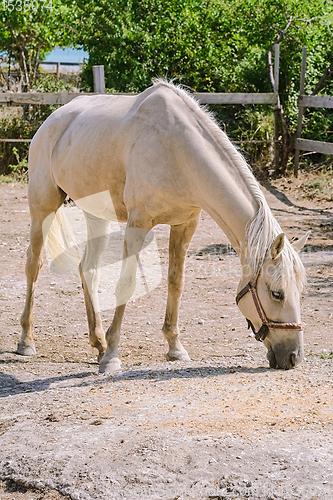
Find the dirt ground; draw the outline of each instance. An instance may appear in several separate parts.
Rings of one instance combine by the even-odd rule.
[[[239,263],[223,233],[205,213],[191,244],[187,260],[186,282],[180,317],[183,342],[193,361],[168,363],[165,359],[166,346],[161,331],[165,311],[168,227],[160,226],[154,230],[159,249],[163,278],[156,290],[128,304],[123,325],[120,354],[124,366],[117,376],[99,375],[95,351],[88,345],[88,332],[82,291],[78,277],[53,274],[45,263],[37,283],[35,305],[35,331],[37,356],[27,358],[16,355],[15,351],[20,332],[19,318],[24,306],[25,283],[24,265],[28,243],[29,221],[26,185],[0,184],[0,364],[0,436],[0,500],[61,500],[161,499],[165,500],[202,499],[317,500],[333,498],[333,342],[332,338],[333,244],[333,203],[305,200],[295,184],[286,181],[262,186],[275,216],[291,239],[311,230],[311,238],[301,255],[309,277],[302,301],[302,319],[307,325],[305,332],[306,360],[293,371],[269,370],[264,346],[254,340],[235,304],[235,296],[240,270]],[[103,322],[107,327],[112,316],[112,310],[103,310]]]

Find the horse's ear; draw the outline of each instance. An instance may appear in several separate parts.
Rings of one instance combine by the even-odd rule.
[[[271,248],[271,256],[273,260],[276,259],[283,249],[284,245],[284,241],[285,233],[280,233],[276,238]]]
[[[303,248],[310,234],[310,231],[308,232],[296,241],[292,243],[292,245],[295,251],[298,252]]]

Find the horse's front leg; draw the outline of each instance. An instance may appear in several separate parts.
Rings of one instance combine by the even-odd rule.
[[[126,304],[134,292],[136,283],[136,273],[140,251],[142,247],[146,236],[150,229],[139,228],[130,218],[126,228],[124,244],[124,253],[122,265],[121,275],[116,287],[116,301],[117,305],[112,323],[106,334],[107,348],[105,353],[100,362],[100,373],[113,373],[120,369],[121,365],[118,352],[118,347],[120,339],[120,330]]]
[[[188,221],[180,225],[175,226],[171,226],[169,245],[169,260],[168,283],[168,294],[166,312],[164,324],[162,330],[169,345],[169,350],[166,356],[168,360],[190,360],[189,356],[187,352],[180,342],[178,320],[180,301],[184,285],[185,258],[189,244],[200,220],[200,215],[196,218]]]

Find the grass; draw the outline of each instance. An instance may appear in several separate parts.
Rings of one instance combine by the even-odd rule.
[[[0,177],[0,183],[7,183],[7,184],[16,182],[13,175],[9,174],[10,175],[1,174]]]
[[[312,350],[311,350],[306,353],[306,356],[311,357],[316,357],[322,359],[333,359],[333,352],[331,352],[328,354],[327,352],[317,353],[316,353]]]

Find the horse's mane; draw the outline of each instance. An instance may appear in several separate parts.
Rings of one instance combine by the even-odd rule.
[[[247,225],[246,232],[246,250],[250,255],[250,277],[255,277],[260,270],[276,237],[283,232],[280,226],[271,211],[257,181],[243,156],[231,142],[228,137],[221,129],[213,114],[198,102],[193,95],[189,94],[181,85],[177,85],[162,79],[156,79],[153,86],[164,86],[170,89],[181,98],[190,111],[196,115],[201,124],[214,140],[223,150],[225,155],[241,177],[258,204],[259,208]],[[298,287],[302,288],[305,282],[305,272],[304,267],[299,256],[286,237],[285,244],[279,259],[278,265],[274,266],[274,273],[271,277],[272,287],[281,288],[287,288],[289,283],[294,277]]]

